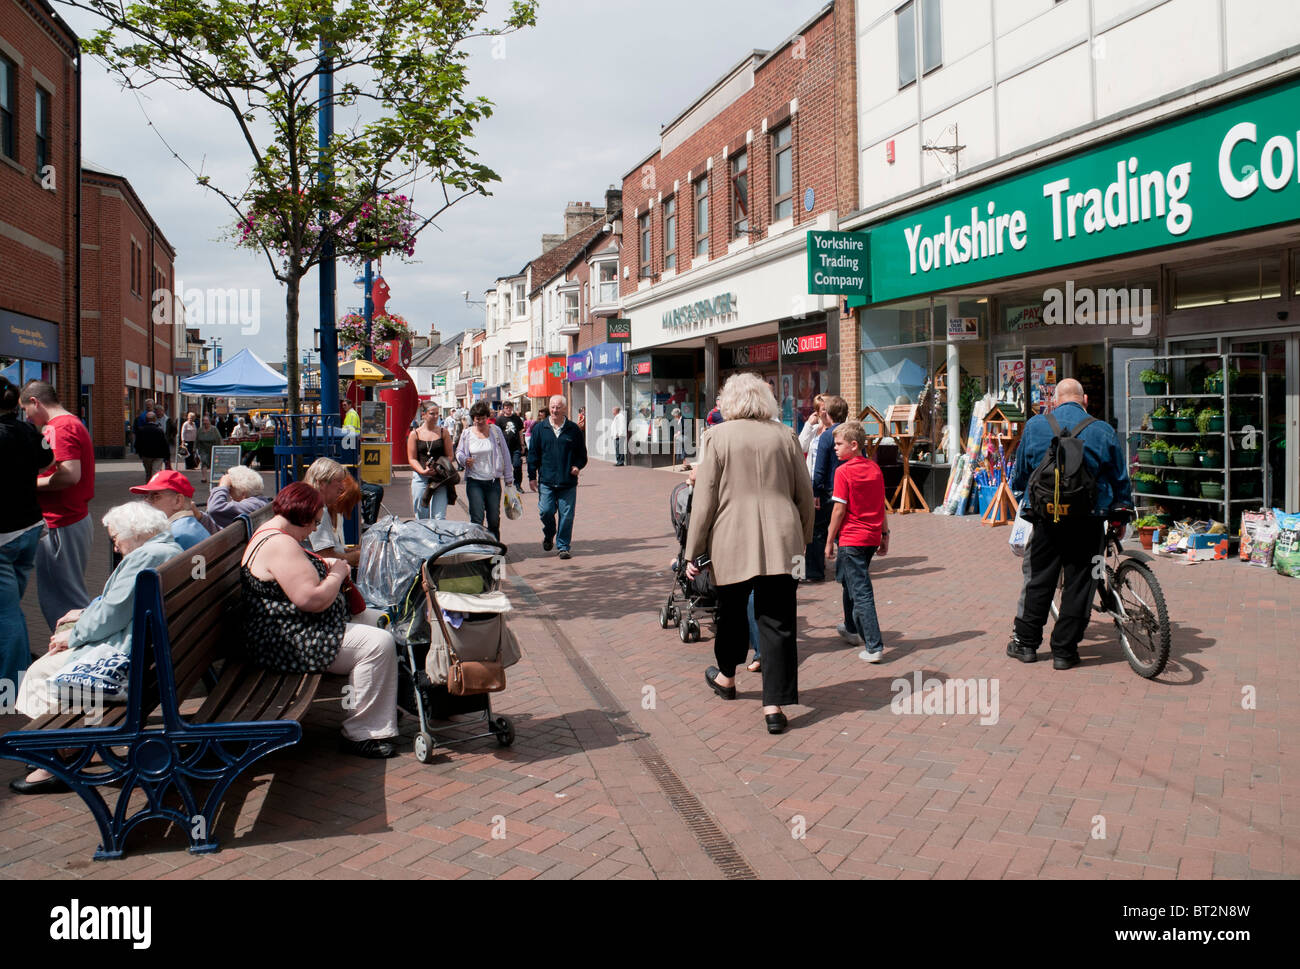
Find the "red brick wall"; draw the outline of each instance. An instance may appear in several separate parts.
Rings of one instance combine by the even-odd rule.
[[[855,4],[850,2],[836,3],[835,13],[836,57],[835,106],[837,189],[837,207],[840,219],[859,208],[856,52],[856,31]],[[850,404],[850,414],[855,414],[861,409],[861,345],[857,311],[839,315],[840,357],[840,395]]]
[[[710,259],[725,255],[731,242],[730,161],[753,132],[749,148],[750,240],[764,239],[771,220],[771,132],[780,126],[793,99],[799,101],[793,129],[794,161],[794,224],[808,222],[842,204],[837,158],[838,145],[846,140],[837,133],[844,84],[837,85],[838,61],[852,59],[852,24],[837,37],[836,11],[853,6],[845,0],[808,28],[801,37],[779,50],[756,71],[754,86],[666,157],[656,154],[624,179],[624,243],[621,267],[631,267],[628,277],[620,282],[624,296],[636,292],[641,261],[641,243],[638,219],[655,202],[672,195],[677,182],[678,213],[677,244],[678,273],[688,270],[693,258],[695,231],[691,176],[696,179],[705,173],[708,158],[713,157],[710,187]],[[661,210],[657,204],[652,217],[652,272],[663,272],[663,232]],[[804,211],[803,195],[811,187],[816,194],[813,212]],[[837,49],[848,43],[848,58],[837,58]],[[762,131],[766,119],[770,132]],[[857,153],[854,137],[851,154]]]
[[[76,254],[75,213],[78,160],[76,141],[76,121],[79,90],[75,66],[76,39],[38,6],[21,0],[0,0],[0,36],[22,57],[17,69],[16,163],[0,160],[0,245],[0,307],[58,324],[60,345],[56,380],[64,401],[72,409],[76,408],[75,369],[75,302]],[[47,190],[40,184],[35,155],[35,79],[33,69],[55,87],[50,104],[49,151],[55,190]]]

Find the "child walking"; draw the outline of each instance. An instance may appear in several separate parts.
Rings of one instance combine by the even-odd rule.
[[[876,462],[865,457],[866,435],[861,423],[854,421],[842,425],[833,432],[836,458],[842,463],[835,472],[832,515],[825,551],[826,559],[836,562],[836,577],[843,587],[844,624],[839,628],[842,637],[865,647],[858,657],[870,663],[879,663],[883,655],[883,647],[869,571],[870,563],[875,554],[886,555],[889,549],[889,533],[885,515],[886,501],[883,475]]]

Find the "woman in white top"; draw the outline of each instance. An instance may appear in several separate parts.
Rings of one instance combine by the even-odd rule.
[[[501,478],[508,485],[514,485],[513,467],[507,444],[500,428],[490,421],[490,408],[486,401],[478,401],[470,410],[472,424],[461,436],[457,451],[457,460],[466,470],[465,480],[470,522],[484,525],[499,539],[502,498]]]
[[[182,447],[186,451],[185,464],[186,469],[195,469],[198,465],[198,459],[196,451],[196,446],[198,427],[196,416],[193,412],[189,412],[181,428],[181,436]]]
[[[817,394],[813,401],[813,410],[799,436],[800,445],[805,455],[810,478],[813,472],[816,453],[812,446],[825,428],[824,417],[824,407],[825,395]]]

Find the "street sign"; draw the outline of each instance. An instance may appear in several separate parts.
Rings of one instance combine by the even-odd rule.
[[[810,231],[807,235],[808,277],[808,293],[812,295],[840,295],[854,297],[867,297],[870,293],[870,265],[868,255],[867,234],[851,232]]]
[[[359,450],[360,472],[362,480],[368,483],[385,486],[391,485],[392,474],[391,463],[391,444],[384,442],[361,442]]]
[[[446,374],[437,374],[434,379],[434,386],[437,388],[446,388],[448,379]]]

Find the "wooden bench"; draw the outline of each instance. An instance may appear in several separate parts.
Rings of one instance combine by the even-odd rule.
[[[126,837],[138,824],[152,819],[174,822],[190,835],[190,852],[205,853],[219,849],[212,832],[220,804],[233,781],[258,759],[301,740],[303,718],[320,686],[321,674],[283,674],[255,666],[242,657],[240,646],[240,563],[250,535],[270,514],[269,505],[251,520],[246,516],[158,569],[137,576],[128,703],[102,708],[102,719],[88,723],[86,713],[55,713],[35,720],[25,729],[0,737],[0,756],[46,769],[69,785],[88,805],[102,833],[96,860],[122,857]],[[145,794],[145,803],[132,813],[130,803],[137,789]],[[102,791],[118,788],[111,810]]]

